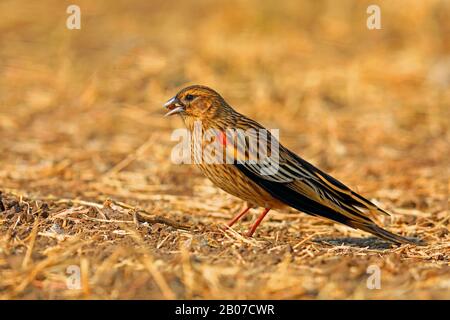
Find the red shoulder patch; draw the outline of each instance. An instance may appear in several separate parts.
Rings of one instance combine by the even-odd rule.
[[[227,137],[225,133],[221,131],[220,131],[218,135],[219,143],[221,143],[224,147],[227,143]]]

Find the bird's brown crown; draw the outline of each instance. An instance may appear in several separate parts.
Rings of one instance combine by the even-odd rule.
[[[181,90],[165,104],[166,108],[170,110],[166,115],[180,114],[185,121],[199,120],[202,121],[210,121],[217,120],[233,113],[233,110],[218,93],[209,87],[198,85],[192,85]]]

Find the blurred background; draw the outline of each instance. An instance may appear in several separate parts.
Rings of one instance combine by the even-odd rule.
[[[183,126],[177,117],[164,118],[162,104],[184,86],[200,83],[216,89],[234,108],[270,128],[279,128],[282,143],[313,163],[369,197],[382,201],[387,209],[422,210],[431,214],[444,214],[448,206],[449,113],[450,99],[450,2],[442,0],[360,1],[271,1],[267,0],[195,1],[136,0],[118,1],[42,1],[2,0],[0,6],[0,191],[38,198],[52,197],[101,201],[108,197],[170,213],[178,211],[201,220],[205,210],[195,205],[208,197],[209,209],[222,212],[222,217],[239,208],[239,201],[214,189],[193,167],[173,165],[170,160],[171,149],[176,144],[170,138],[172,130]],[[367,7],[376,3],[381,9],[381,30],[369,30],[366,25]],[[66,29],[67,8],[72,3],[81,8],[81,30]],[[148,195],[189,196],[185,202],[158,201]]]
[[[76,1],[81,10],[81,30],[67,30],[66,25],[68,1],[1,1],[0,6],[0,123],[1,141],[0,178],[9,187],[20,187],[20,181],[26,180],[29,189],[39,183],[41,171],[58,166],[59,172],[49,173],[63,183],[85,177],[89,179],[108,170],[126,154],[136,149],[151,135],[154,140],[143,160],[131,164],[141,169],[170,165],[167,155],[173,145],[170,141],[171,130],[182,125],[180,119],[163,119],[162,103],[184,86],[191,84],[204,84],[216,89],[238,110],[269,127],[281,129],[281,140],[307,158],[326,169],[353,164],[356,156],[364,156],[367,164],[394,158],[403,161],[412,161],[412,155],[419,154],[424,162],[442,157],[449,139],[448,124],[450,69],[450,25],[448,1],[380,1],[382,30],[368,30],[366,25],[368,1],[254,1]]]

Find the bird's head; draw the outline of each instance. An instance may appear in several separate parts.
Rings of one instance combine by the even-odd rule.
[[[164,105],[169,111],[165,116],[170,116],[176,114],[181,115],[183,119],[206,121],[215,119],[224,116],[232,111],[232,109],[218,93],[212,89],[205,86],[195,85],[184,88],[173,97],[167,101]]]

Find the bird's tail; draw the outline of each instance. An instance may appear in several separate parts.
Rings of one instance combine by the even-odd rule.
[[[323,184],[315,185],[313,190],[305,188],[305,184],[300,180],[289,183],[280,183],[269,180],[257,175],[251,170],[242,164],[236,164],[237,168],[271,195],[285,204],[290,206],[298,210],[317,217],[327,218],[354,228],[363,230],[381,238],[399,244],[424,244],[419,240],[415,241],[392,233],[376,225],[368,215],[358,207],[365,203],[365,209],[373,211],[381,211],[378,207],[367,200],[363,202],[356,202],[355,198],[344,197],[339,193],[331,193]],[[356,196],[356,192],[351,194]],[[329,198],[324,197],[329,194]]]
[[[349,226],[363,230],[379,237],[386,240],[399,244],[408,244],[421,245],[425,245],[425,242],[419,239],[409,239],[405,237],[392,233],[378,226],[374,223],[361,223],[357,221],[353,221],[349,222]]]

